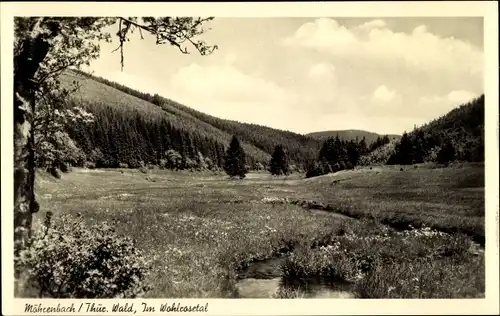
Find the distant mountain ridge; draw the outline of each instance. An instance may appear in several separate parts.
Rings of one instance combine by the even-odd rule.
[[[350,130],[340,130],[322,131],[310,133],[306,134],[306,136],[312,137],[319,140],[323,141],[330,137],[335,137],[338,135],[340,139],[349,141],[350,140],[356,140],[356,136],[360,141],[364,136],[368,144],[369,143],[374,142],[379,137],[385,136],[385,134],[379,134],[363,130],[352,129]],[[388,137],[392,140],[401,138],[401,135],[389,134]]]

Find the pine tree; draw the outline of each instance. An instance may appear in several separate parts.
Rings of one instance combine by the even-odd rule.
[[[450,162],[456,159],[456,151],[451,140],[447,139],[446,140],[442,147],[438,153],[437,157],[438,163],[446,165]]]
[[[366,139],[364,136],[361,141],[359,143],[360,153],[362,154],[366,154],[368,151],[367,142],[366,144]]]
[[[382,145],[388,144],[390,141],[389,137],[390,136],[386,135],[382,138]]]
[[[337,135],[335,139],[335,154],[339,162],[346,162],[348,159],[346,146],[345,142],[340,139],[338,135]]]
[[[345,165],[348,160],[346,145],[337,135],[335,138],[331,137],[324,142],[322,147],[319,153],[318,161],[319,161],[330,166],[330,169],[334,172],[344,169]]]
[[[350,168],[356,166],[359,160],[361,154],[359,146],[355,141],[352,140],[347,143],[347,152],[348,160],[350,164]]]
[[[271,158],[269,170],[272,175],[288,175],[289,171],[288,160],[288,158],[282,146],[283,145],[277,145],[275,148]]]
[[[215,142],[216,155],[217,159],[217,164],[219,167],[223,167],[224,165],[224,154],[225,156],[223,145],[222,146],[219,142]]]
[[[401,138],[395,147],[395,152],[388,160],[387,164],[391,165],[398,164],[404,165],[408,165],[412,164],[413,157],[412,152],[413,145],[411,140],[408,134],[404,132]]]
[[[224,169],[227,174],[232,177],[239,176],[242,180],[246,175],[247,171],[245,166],[246,160],[246,156],[244,151],[237,137],[234,135],[226,152],[224,162]]]

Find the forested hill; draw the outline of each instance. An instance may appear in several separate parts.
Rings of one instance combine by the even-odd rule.
[[[95,116],[94,122],[87,125],[68,126],[68,132],[85,154],[87,159],[102,167],[115,167],[126,164],[132,167],[142,164],[170,164],[170,167],[190,167],[190,165],[206,163],[221,167],[225,147],[229,144],[230,139],[234,134],[240,139],[247,155],[247,164],[252,168],[261,168],[269,163],[270,155],[276,145],[281,144],[287,152],[292,163],[302,167],[311,159],[315,157],[321,145],[320,141],[311,137],[258,125],[239,122],[217,118],[200,112],[161,96],[144,93],[116,83],[78,71],[70,70],[62,74],[60,79],[63,86],[69,87],[74,81],[81,86],[71,97],[70,101],[84,108]]]
[[[485,98],[484,94],[477,98],[452,110],[448,113],[420,127],[409,133],[404,133],[399,141],[396,145],[394,154],[388,160],[388,164],[405,164],[418,163],[428,161],[434,161],[444,163],[457,160],[462,161],[484,161],[484,106]]]
[[[350,130],[341,130],[323,131],[310,133],[305,135],[321,140],[325,140],[330,137],[334,137],[339,136],[340,139],[348,141],[352,140],[356,140],[357,137],[359,141],[364,137],[367,143],[375,142],[379,137],[383,137],[384,135],[362,130],[357,130],[354,129]],[[396,135],[390,134],[392,135],[387,135],[390,140],[398,139],[402,136]]]
[[[406,165],[427,162],[431,162],[446,165],[451,162],[457,161],[468,162],[484,162],[484,95],[481,96],[420,127],[409,133],[405,133],[398,139],[391,139],[386,135],[367,147],[364,141],[358,142],[354,141],[342,140],[340,136],[331,136],[324,143],[316,161],[308,166],[306,177],[312,177],[355,167],[357,165],[390,164],[401,164]]]

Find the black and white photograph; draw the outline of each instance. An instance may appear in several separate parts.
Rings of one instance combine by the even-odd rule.
[[[205,14],[199,10],[181,15],[164,10],[127,11],[118,10],[91,15],[70,10],[71,14],[14,14],[1,27],[11,23],[11,34],[2,39],[2,45],[11,45],[8,61],[2,50],[3,79],[13,71],[11,86],[2,81],[2,92],[13,90],[8,100],[2,96],[2,139],[13,142],[8,155],[2,141],[2,200],[5,184],[12,187],[10,206],[2,205],[2,219],[9,218],[8,249],[2,240],[2,258],[8,251],[13,265],[9,273],[14,299],[37,300],[15,308],[24,314],[75,313],[72,307],[43,310],[44,299],[68,300],[127,299],[127,304],[75,305],[77,312],[98,313],[160,314],[164,312],[208,312],[210,299],[259,299],[301,301],[320,298],[332,306],[345,299],[486,299],[487,282],[498,295],[498,271],[488,276],[486,254],[491,250],[498,269],[498,191],[487,198],[487,190],[498,189],[498,111],[498,88],[492,96],[486,88],[487,49],[499,43],[486,35],[485,18],[476,14],[385,15],[380,11],[335,15],[335,10],[309,16],[292,15],[260,16],[257,3],[252,16]],[[148,299],[179,299],[180,304],[147,306]],[[181,299],[197,299],[201,303],[183,306]],[[487,151],[497,152],[489,160]]]

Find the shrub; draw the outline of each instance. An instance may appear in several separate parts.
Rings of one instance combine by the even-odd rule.
[[[182,156],[176,151],[172,149],[169,149],[165,154],[167,160],[168,166],[170,169],[174,169],[177,170],[181,168],[182,164]]]
[[[104,155],[100,149],[98,148],[94,148],[88,156],[88,158],[87,160],[93,163],[98,163],[103,164],[104,162]]]
[[[261,163],[260,162],[256,162],[254,165],[253,169],[258,171],[265,170],[265,166]]]
[[[451,161],[455,160],[456,156],[456,151],[453,144],[450,140],[446,140],[444,145],[442,147],[437,154],[437,161],[438,163],[447,165]]]
[[[61,172],[59,171],[60,170],[54,167],[52,167],[49,169],[49,173],[56,178],[59,179],[61,178]]]
[[[117,235],[112,228],[105,223],[92,226],[86,226],[81,218],[73,218],[67,215],[63,216],[60,221],[51,227],[50,211],[43,226],[33,236],[29,247],[21,252],[15,261],[16,269],[23,272],[23,290],[28,291],[36,291],[38,297],[65,298],[135,298],[145,293],[149,288],[144,281],[149,272],[149,267],[141,251],[137,249],[129,238]]]
[[[162,169],[168,168],[169,164],[167,159],[160,159],[159,162],[159,167]]]
[[[332,170],[329,165],[325,162],[318,162],[316,161],[314,162],[308,166],[306,174],[306,178],[314,177],[324,175],[328,173],[332,172]]]
[[[216,166],[213,161],[209,157],[205,157],[204,159],[204,163],[205,163],[207,169],[210,170],[214,170]]]
[[[84,168],[91,169],[95,169],[96,165],[94,162],[92,162],[86,161],[83,165]]]
[[[60,162],[59,167],[60,171],[64,173],[67,173],[71,171],[71,165],[68,163],[63,163],[65,162],[61,163]]]
[[[131,159],[129,162],[128,167],[134,169],[144,168],[145,166],[145,165],[144,161],[140,161],[136,159]]]
[[[438,155],[441,149],[441,147],[437,146],[433,146],[428,152],[426,156],[424,156],[424,162],[437,162],[438,158]]]
[[[183,167],[184,169],[188,169],[192,170],[198,167],[198,165],[196,161],[188,157],[184,156],[182,161]]]
[[[339,244],[334,246],[321,247],[315,251],[308,248],[304,248],[294,252],[280,267],[283,276],[285,280],[293,280],[298,281],[302,279],[321,278],[325,281],[343,281],[352,280],[359,273],[358,262],[350,258],[348,254],[338,250]]]

